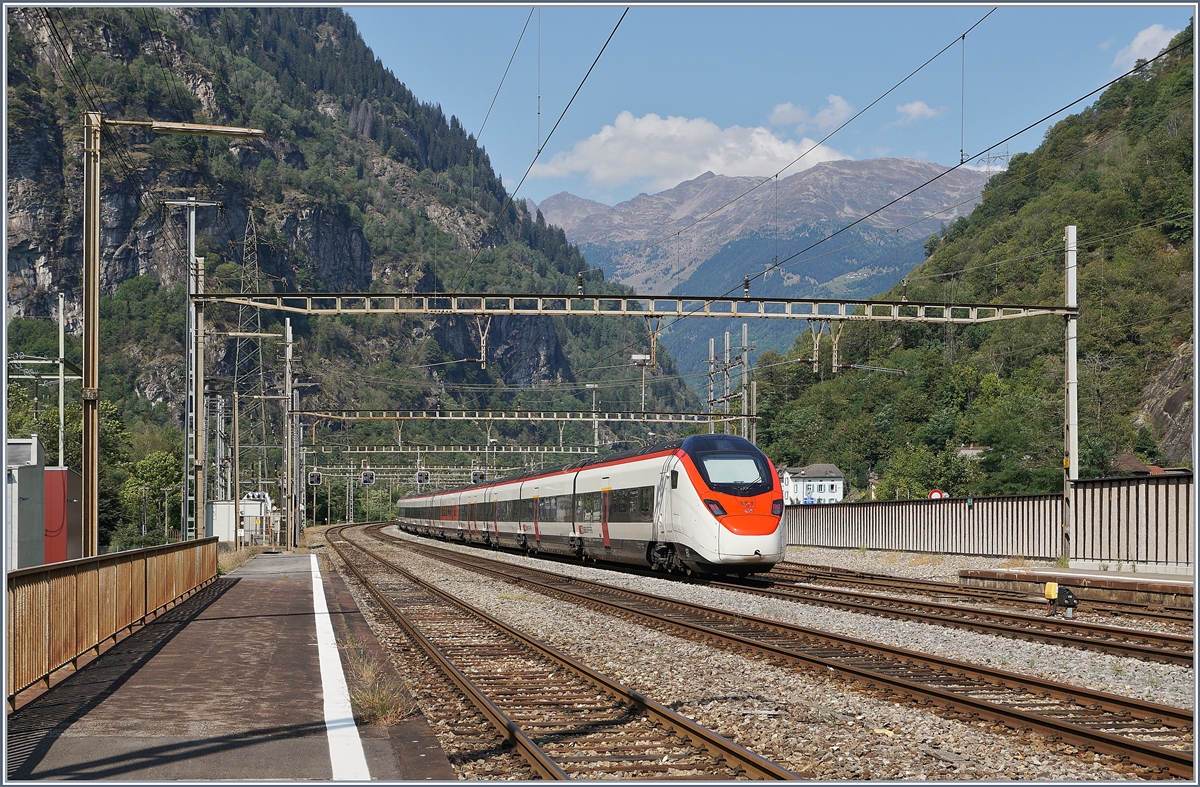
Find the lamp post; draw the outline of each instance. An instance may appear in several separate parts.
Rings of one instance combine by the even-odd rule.
[[[291,543],[289,551],[299,546],[299,539],[305,515],[305,497],[303,493],[302,475],[304,462],[303,427],[296,412],[299,408],[299,399],[301,391],[306,388],[318,386],[318,382],[298,382],[292,379],[291,361],[292,355],[292,338],[290,320],[285,324],[287,365],[285,384],[290,393],[290,407],[286,419],[286,426],[290,441],[287,508],[289,538]],[[315,441],[315,423],[311,433]]]
[[[645,382],[646,368],[649,364],[651,359],[651,355],[635,354],[631,356],[631,360],[635,366],[641,366],[642,372],[641,412],[645,413],[646,409],[645,402]]]
[[[83,358],[82,393],[83,557],[98,555],[99,419],[98,413],[99,395],[100,190],[101,125],[125,125],[149,127],[155,133],[211,135],[252,138],[265,136],[265,131],[259,129],[202,124],[104,120],[99,112],[89,111],[84,113],[83,288]]]
[[[171,486],[167,486],[160,489],[164,495],[164,541],[169,542],[169,493],[177,487]]]
[[[593,417],[594,447],[598,447],[598,429],[597,406],[597,394],[598,384],[586,384],[586,388],[591,389],[593,394],[593,403],[592,407]]]

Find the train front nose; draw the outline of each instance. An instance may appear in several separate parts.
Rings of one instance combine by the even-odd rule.
[[[780,516],[764,513],[738,513],[723,517],[718,538],[718,549],[722,562],[753,564],[764,563],[773,564],[782,560],[784,552],[785,530]]]

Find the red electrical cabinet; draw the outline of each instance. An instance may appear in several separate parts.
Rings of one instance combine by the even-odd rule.
[[[44,560],[46,564],[81,558],[83,554],[82,533],[82,477],[80,473],[67,467],[51,467],[44,470]]]

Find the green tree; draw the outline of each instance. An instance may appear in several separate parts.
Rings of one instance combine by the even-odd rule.
[[[909,443],[895,452],[889,461],[876,490],[876,497],[882,500],[905,499],[925,499],[934,488],[954,497],[965,496],[978,475],[977,468],[971,460],[959,456],[954,448],[949,446],[936,453],[926,445]]]
[[[115,540],[127,549],[131,543],[143,546],[165,542],[165,535],[161,526],[164,489],[176,490],[180,488],[182,477],[180,458],[169,452],[157,451],[130,465],[128,475],[120,489],[119,495],[124,522],[117,532]],[[178,507],[178,492],[168,493],[166,517],[170,518],[172,501],[177,515]],[[142,531],[144,524],[146,532],[144,539]]]

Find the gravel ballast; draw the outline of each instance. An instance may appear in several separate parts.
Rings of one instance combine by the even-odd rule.
[[[912,705],[887,702],[832,678],[779,667],[575,607],[394,549],[397,560],[467,601],[543,639],[575,657],[795,771],[818,779],[981,779],[985,778],[1108,779],[1137,777],[1128,768],[1029,733],[1017,733],[989,723],[948,720]],[[1183,707],[1193,707],[1191,670],[923,625],[758,598],[742,594],[566,564],[551,564],[517,555],[489,552],[488,556],[581,577],[596,578],[630,588],[928,652]],[[947,557],[941,565],[906,566],[923,578],[940,578],[959,569],[958,558]],[[892,553],[887,564],[864,565],[866,553],[846,553],[858,564],[852,568],[899,575],[895,563],[908,562]],[[788,558],[800,562],[838,565],[807,550]],[[998,562],[968,557],[972,567],[993,567]],[[475,548],[454,546],[462,551],[479,553]]]
[[[896,620],[778,600],[567,563],[553,563],[504,552],[489,551],[488,556],[582,578],[598,580],[629,589],[707,605],[727,611],[777,620],[815,629],[1121,695],[1179,708],[1194,709],[1194,671],[1183,666],[1149,662],[1113,655],[1082,651],[1050,644],[1017,640],[902,620]],[[821,549],[822,565],[839,565],[834,559],[846,561],[839,567],[900,575],[900,568],[908,569],[910,578],[941,578],[951,569],[955,578],[960,567],[999,567],[1003,561],[965,556],[947,556],[943,564],[922,563],[925,556],[917,556],[916,565],[896,554]],[[789,561],[805,556],[800,562],[816,563],[807,557],[818,550],[789,550]],[[443,546],[470,552],[478,548],[438,543]]]
[[[952,555],[857,549],[842,549],[789,546],[785,556],[787,562],[827,566],[862,572],[882,574],[910,579],[930,580],[959,583],[959,571],[1007,568],[1028,568],[1051,567],[1053,562],[1016,558],[994,558],[965,555]]]

